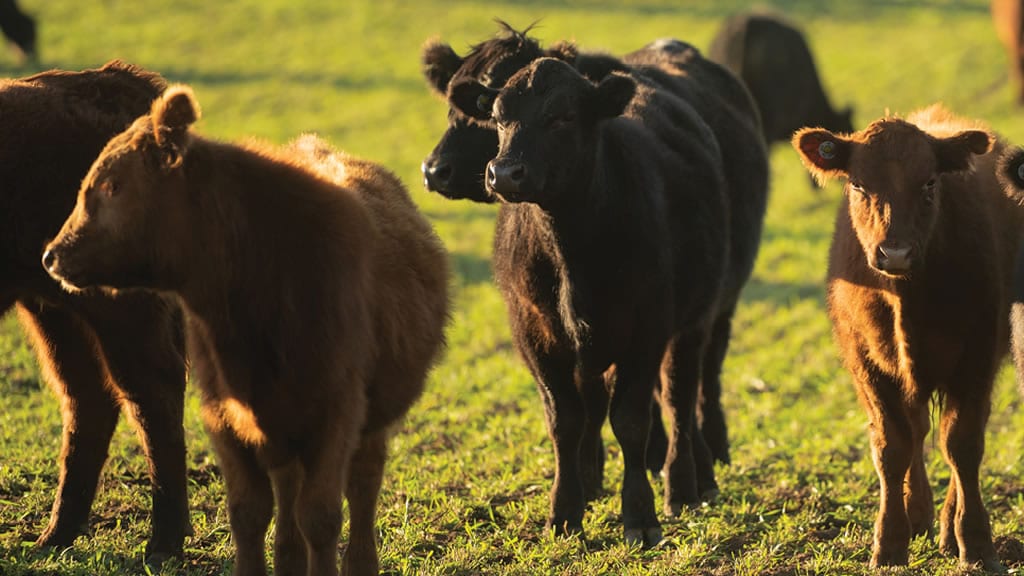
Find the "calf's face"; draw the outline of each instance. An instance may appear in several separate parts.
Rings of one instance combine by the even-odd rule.
[[[449,87],[468,80],[478,81],[491,88],[500,89],[510,77],[532,61],[546,54],[569,60],[576,57],[575,47],[565,44],[559,44],[546,51],[526,35],[528,31],[519,32],[499,21],[504,32],[502,36],[477,44],[465,58],[461,57],[447,44],[429,43],[424,48],[422,58],[425,78],[433,91],[449,100],[448,126],[442,138],[421,165],[425,188],[451,199],[467,199],[478,202],[492,202],[496,199],[485,189],[484,174],[488,162],[496,156],[498,149],[498,138],[495,125],[490,116],[491,108],[490,102],[484,103],[482,108],[474,101],[468,113],[452,101]]]
[[[869,266],[880,274],[890,277],[905,277],[922,264],[927,245],[941,210],[943,175],[967,170],[971,167],[972,155],[986,153],[991,145],[991,137],[985,131],[967,130],[946,138],[938,138],[924,132],[914,125],[898,119],[883,119],[874,123],[863,131],[845,137],[822,129],[803,129],[794,134],[793,143],[806,167],[819,182],[838,176],[844,177],[850,219]]]
[[[482,116],[490,103],[490,113],[498,129],[498,154],[487,166],[485,184],[488,191],[507,202],[531,202],[543,206],[558,204],[560,192],[575,184],[586,185],[580,180],[589,176],[586,171],[596,148],[594,141],[600,121],[620,115],[632,98],[637,86],[631,78],[617,74],[608,76],[598,86],[591,83],[565,62],[552,58],[541,58],[513,76],[502,90],[498,91],[471,80],[451,86],[451,99],[462,110],[479,110]]]
[[[151,113],[136,120],[129,129],[110,140],[94,163],[82,183],[75,207],[58,234],[47,246],[42,259],[43,267],[70,291],[87,287],[168,289],[173,281],[171,254],[175,252],[177,240],[187,233],[186,202],[182,164],[188,141],[187,127],[198,118],[198,109],[188,88],[173,86],[153,103]]]

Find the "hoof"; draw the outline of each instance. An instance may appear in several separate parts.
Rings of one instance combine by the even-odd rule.
[[[632,546],[638,545],[644,549],[653,548],[663,541],[663,532],[660,526],[646,528],[628,528],[624,530],[624,540],[627,545]]]
[[[990,556],[986,556],[976,561],[972,562],[961,559],[959,563],[960,567],[966,569],[981,569],[988,573],[995,574],[1008,574],[1008,571],[994,555]]]
[[[549,528],[554,535],[558,537],[568,537],[577,536],[585,540],[585,535],[582,524],[574,524],[567,521],[565,522],[557,523],[553,522],[549,523]]]
[[[909,550],[904,549],[899,551],[874,551],[870,564],[872,568],[876,568],[886,566],[904,566],[908,564],[909,556]]]

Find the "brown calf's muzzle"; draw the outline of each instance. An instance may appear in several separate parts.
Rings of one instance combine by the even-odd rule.
[[[910,272],[916,255],[912,245],[905,242],[884,242],[878,246],[871,262],[872,267],[885,274],[892,276],[903,276]]]

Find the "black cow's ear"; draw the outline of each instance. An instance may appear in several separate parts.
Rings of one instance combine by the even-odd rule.
[[[811,175],[819,184],[823,184],[831,178],[846,176],[853,143],[849,140],[822,128],[802,128],[795,133],[791,142],[798,153],[804,165]]]
[[[1024,148],[1017,147],[1006,150],[1001,156],[997,170],[997,175],[1007,195],[1020,200],[1024,199]]]
[[[435,41],[431,41],[424,45],[422,54],[423,74],[431,88],[439,94],[443,96],[447,94],[450,80],[462,65],[463,59],[459,57],[449,45]]]
[[[591,110],[598,119],[615,117],[622,114],[634,96],[637,88],[636,83],[631,77],[622,74],[614,73],[606,77],[597,85],[591,101]]]
[[[992,136],[987,132],[979,130],[967,130],[946,138],[933,138],[932,146],[937,162],[937,171],[941,173],[958,172],[970,169],[973,164],[973,155],[979,155],[987,153],[991,148],[993,140]]]
[[[499,93],[497,89],[489,88],[471,78],[451,86],[448,95],[448,99],[451,105],[467,116],[482,120],[487,120],[491,118],[493,103]]]

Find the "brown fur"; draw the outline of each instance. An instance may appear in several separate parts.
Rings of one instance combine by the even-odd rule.
[[[186,130],[199,113],[188,87],[169,88],[150,113],[108,144],[84,182],[75,210],[51,246],[51,272],[70,285],[135,286],[178,293],[189,312],[189,348],[203,393],[203,415],[227,480],[229,513],[237,554],[234,574],[265,574],[263,541],[276,499],[278,506],[274,557],[276,573],[336,574],[337,542],[342,520],[339,495],[344,491],[351,510],[351,538],[344,562],[345,574],[375,574],[374,513],[383,470],[388,432],[420,394],[428,371],[441,348],[448,308],[446,252],[397,179],[381,167],[334,152],[313,137],[304,137],[283,151],[256,144],[240,146],[209,141]]]
[[[931,489],[925,474],[922,445],[929,428],[929,398],[940,397],[940,444],[951,470],[951,480],[940,523],[940,551],[959,557],[962,564],[982,563],[986,569],[1001,571],[992,543],[990,526],[980,492],[979,471],[994,375],[1008,347],[1009,292],[1015,255],[1021,238],[1021,218],[996,181],[995,165],[1002,147],[979,124],[957,119],[937,105],[906,118],[884,118],[846,137],[818,129],[803,129],[792,140],[812,174],[819,178],[846,176],[846,196],[837,217],[828,273],[828,305],[838,346],[869,417],[872,452],[881,485],[881,502],[876,522],[872,565],[907,564],[909,538],[931,530],[934,514]]]
[[[177,306],[151,294],[123,294],[115,298],[95,291],[68,295],[39,265],[40,254],[74,206],[78,186],[106,141],[129,125],[167,85],[160,76],[114,60],[99,69],[72,72],[53,70],[20,79],[0,80],[3,138],[0,144],[0,179],[5,183],[0,198],[0,315],[14,306],[32,342],[47,381],[60,399],[63,427],[59,482],[49,523],[36,542],[45,546],[69,547],[88,524],[90,510],[115,426],[122,409],[135,424],[150,467],[153,495],[152,533],[145,553],[150,561],[181,554],[184,536],[190,532],[186,493],[184,432],[182,426],[185,378],[181,316]]]
[[[1007,53],[1010,79],[1015,85],[1018,102],[1024,105],[1024,2],[1020,0],[991,0],[991,13],[997,34]]]

